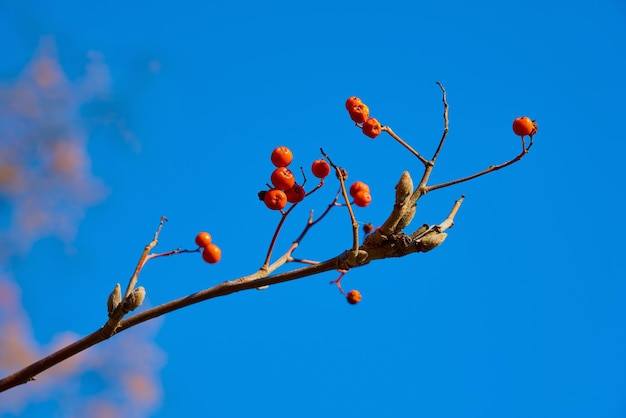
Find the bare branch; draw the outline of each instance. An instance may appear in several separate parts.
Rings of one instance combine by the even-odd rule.
[[[428,192],[468,181],[473,179],[484,175],[501,169],[511,165],[521,160],[528,152],[529,147],[524,149],[523,152],[518,155],[513,159],[504,163],[495,166],[491,166],[486,169],[472,175],[459,179],[436,185],[426,187],[425,192]]]

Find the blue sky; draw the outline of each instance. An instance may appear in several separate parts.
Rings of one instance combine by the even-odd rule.
[[[261,265],[278,215],[266,209],[255,197],[269,179],[271,149],[284,144],[294,150],[294,164],[308,167],[323,148],[356,179],[366,181],[372,189],[373,205],[356,211],[359,222],[381,223],[393,205],[394,185],[404,169],[419,177],[421,164],[388,137],[366,138],[352,125],[343,107],[346,97],[358,94],[369,106],[372,114],[429,157],[442,133],[440,81],[447,87],[451,130],[431,180],[437,183],[461,177],[513,158],[519,151],[519,140],[510,130],[514,117],[529,114],[540,126],[531,152],[520,162],[497,173],[427,195],[419,203],[415,224],[440,222],[460,194],[467,196],[445,243],[433,252],[377,262],[349,272],[342,283],[363,293],[363,303],[351,307],[328,282],[338,275],[330,273],[256,291],[244,292],[193,306],[122,334],[94,349],[71,374],[54,376],[59,385],[36,389],[47,377],[0,395],[0,416],[75,416],[88,411],[116,410],[119,416],[310,417],[621,417],[626,416],[626,331],[623,199],[623,107],[625,90],[626,7],[620,2],[414,2],[156,2],[152,4],[0,1],[0,85],[16,86],[33,58],[50,52],[63,71],[77,106],[65,118],[86,141],[89,200],[81,193],[67,197],[73,233],[59,227],[32,236],[20,249],[2,256],[4,280],[16,289],[33,345],[45,351],[67,331],[76,337],[92,332],[106,321],[105,299],[117,281],[125,283],[163,215],[167,216],[158,251],[192,246],[195,233],[207,229],[224,252],[222,262],[209,266],[195,253],[150,261],[140,276],[150,307],[256,270]],[[295,255],[317,261],[332,257],[352,244],[347,213],[338,207],[309,234]],[[321,190],[291,215],[276,247],[280,254],[299,233],[311,208],[320,213],[336,191],[334,184]],[[124,369],[146,377],[143,396],[129,396]],[[14,202],[3,196],[2,226],[10,232]],[[82,97],[88,72],[102,83]],[[16,370],[0,363],[3,375]]]

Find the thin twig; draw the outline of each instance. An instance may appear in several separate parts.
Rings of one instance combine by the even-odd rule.
[[[486,169],[472,175],[455,180],[431,186],[427,186],[425,191],[429,192],[464,182],[468,181],[473,179],[495,171],[499,170],[515,163],[521,160],[528,152],[528,147],[523,152],[518,155],[513,159],[499,165],[491,166]]]
[[[279,234],[282,227],[286,219],[289,214],[294,208],[298,203],[293,203],[286,212],[281,212],[281,218],[275,230],[267,252],[266,257],[262,266],[260,270],[267,270],[270,263],[271,256]]]
[[[447,99],[447,95],[446,91],[444,87],[441,82],[436,82],[442,91],[442,99],[444,106],[443,118],[444,120],[444,128],[443,132],[442,137],[436,150],[430,162],[434,164],[442,148],[444,142],[447,136],[449,129],[448,107]]]
[[[423,164],[427,165],[428,161],[422,156],[406,142],[401,138],[388,126],[382,126],[381,130],[386,132],[393,138],[402,145],[421,161]]]
[[[353,237],[353,242],[352,251],[357,252],[359,247],[359,243],[358,224],[348,197],[348,193],[345,184],[345,179],[343,173],[343,169],[334,164],[328,155],[320,148],[321,152],[335,170],[340,183],[341,188],[341,192],[346,203],[349,213],[352,225]]]
[[[144,265],[150,260],[152,259],[171,256],[184,253],[197,253],[201,251],[200,247],[198,248],[193,250],[183,249],[178,249],[162,253],[156,253],[150,254],[146,257]]]

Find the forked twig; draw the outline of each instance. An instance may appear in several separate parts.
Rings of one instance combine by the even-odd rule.
[[[165,216],[162,216],[157,230],[154,235],[153,240],[149,244],[144,247],[144,250],[130,279],[126,290],[124,295],[124,299],[128,297],[134,289],[137,283],[139,274],[143,268],[145,264],[149,259],[149,254],[152,249],[158,244],[158,239],[163,226],[167,219]]]

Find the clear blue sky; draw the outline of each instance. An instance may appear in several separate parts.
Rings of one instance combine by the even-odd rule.
[[[307,167],[323,147],[352,177],[369,183],[375,200],[369,208],[357,210],[358,221],[381,223],[393,203],[394,185],[404,169],[419,177],[421,164],[388,137],[365,138],[351,123],[342,104],[349,95],[361,96],[373,114],[427,156],[434,151],[442,130],[440,80],[448,90],[450,133],[434,173],[433,182],[447,181],[511,159],[519,152],[519,139],[510,131],[513,118],[527,114],[538,121],[540,129],[531,152],[521,162],[484,178],[433,193],[420,201],[415,224],[440,222],[461,193],[467,196],[445,243],[431,253],[378,262],[348,273],[344,287],[360,289],[364,302],[350,307],[328,282],[337,276],[333,273],[208,301],[124,333],[97,347],[66,374],[55,370],[56,385],[46,384],[45,372],[34,382],[0,395],[0,417],[100,415],[171,417],[626,417],[626,270],[624,266],[624,99],[626,92],[626,7],[621,1],[571,2],[264,1],[194,2],[51,2],[0,0],[0,86],[17,86],[32,59],[54,49],[73,98],[80,104],[86,89],[99,99],[60,117],[85,137],[87,185],[66,203],[73,211],[65,224],[27,236],[19,249],[3,250],[0,280],[15,291],[19,306],[0,317],[6,324],[19,311],[31,345],[44,353],[69,330],[69,340],[96,330],[106,319],[106,297],[117,281],[125,283],[163,214],[168,217],[158,250],[192,247],[196,232],[208,229],[224,253],[220,264],[208,266],[195,254],[151,261],[140,276],[150,307],[256,270],[262,263],[278,215],[267,210],[255,196],[269,179],[269,152],[280,144],[292,148],[296,164]],[[346,213],[339,208],[309,234],[296,255],[321,261],[351,246],[350,226]],[[333,184],[291,215],[276,250],[284,250],[300,231],[311,207],[319,214],[335,193]],[[11,236],[15,202],[3,194],[0,199],[3,237]],[[91,90],[82,83],[89,60],[105,73]],[[5,97],[0,142],[14,136]],[[0,367],[3,375],[16,370],[4,360]]]

